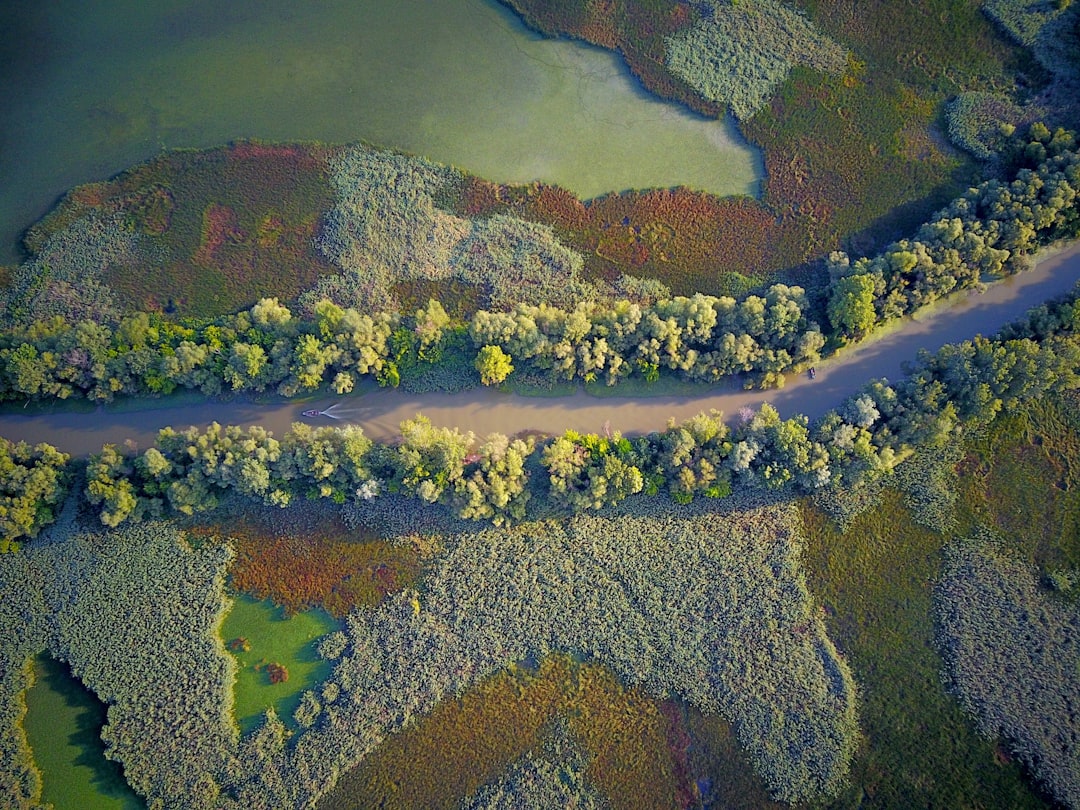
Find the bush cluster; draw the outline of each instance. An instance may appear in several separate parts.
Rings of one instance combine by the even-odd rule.
[[[103,278],[110,268],[118,264],[133,265],[147,258],[138,233],[127,227],[120,215],[104,216],[88,214],[50,236],[32,258],[19,266],[10,285],[0,292],[0,325],[8,329],[57,316],[72,322],[84,320],[112,323],[119,319],[121,308],[116,296]]]
[[[1080,57],[1075,49],[1080,42],[1080,9],[1069,0],[989,0],[983,6],[984,12],[1000,26],[1014,40],[1031,49],[1042,66],[1057,76],[1069,79],[1080,78]]]
[[[1022,164],[1013,181],[988,180],[959,198],[918,229],[914,237],[894,243],[877,256],[850,261],[845,253],[832,253],[828,265],[832,283],[827,307],[832,328],[841,336],[858,339],[884,322],[906,315],[950,293],[978,286],[984,278],[1010,275],[1032,267],[1032,255],[1042,246],[1061,240],[1075,239],[1080,233],[1080,208],[1076,202],[1080,186],[1080,157],[1073,134],[1060,129],[1052,134],[1045,126],[1033,125],[1030,140],[1017,143],[1012,157]]]
[[[540,751],[528,753],[512,764],[498,780],[485,786],[463,803],[465,810],[546,810],[557,807],[573,807],[582,810],[600,810],[608,805],[585,778],[584,756],[563,728],[559,728],[548,738]]]
[[[945,566],[934,592],[938,642],[946,661],[948,682],[965,709],[975,717],[981,731],[989,737],[1005,736],[1010,747],[1048,793],[1067,807],[1080,806],[1080,720],[1075,709],[1080,701],[1080,613],[1075,605],[1052,599],[1040,592],[1036,578],[1028,568],[984,539],[954,542],[947,550]]]
[[[117,531],[84,532],[73,523],[73,508],[67,520],[52,529],[49,542],[35,542],[18,555],[0,556],[0,588],[5,616],[0,669],[4,700],[0,739],[7,750],[2,760],[6,796],[33,800],[35,790],[21,730],[22,689],[28,687],[27,657],[43,650],[70,665],[73,674],[110,707],[102,733],[108,757],[121,763],[128,783],[153,806],[213,808],[234,767],[237,733],[232,714],[233,661],[219,639],[219,626],[229,605],[224,595],[225,573],[231,553],[226,545],[207,545],[195,552],[186,546],[175,528],[154,522]]]
[[[774,285],[763,294],[736,298],[704,296],[665,298],[646,305],[625,300],[613,303],[580,303],[568,310],[549,303],[519,303],[508,311],[478,311],[467,324],[454,324],[436,301],[406,316],[393,312],[369,314],[326,300],[309,300],[310,315],[300,319],[275,299],[262,299],[249,310],[208,322],[181,325],[159,316],[136,312],[113,326],[87,321],[69,322],[59,316],[0,334],[0,399],[83,396],[102,402],[119,395],[168,393],[178,387],[197,388],[207,394],[273,388],[287,397],[328,384],[338,393],[350,392],[360,377],[372,376],[385,385],[432,383],[447,376],[430,373],[448,362],[456,386],[477,375],[455,373],[473,364],[468,354],[500,347],[523,377],[615,382],[634,373],[652,381],[662,370],[706,382],[734,374],[763,386],[782,384],[783,374],[816,361],[826,339],[810,315],[814,304],[798,286]],[[1007,158],[1021,166],[1013,182],[989,181],[955,201],[911,238],[895,243],[878,256],[851,261],[844,253],[834,253],[829,262],[831,282],[825,306],[833,332],[842,339],[859,339],[885,321],[907,314],[949,293],[978,285],[984,277],[1006,275],[1028,268],[1038,247],[1080,235],[1080,214],[1076,205],[1080,160],[1072,134],[1033,125],[1030,140],[1018,140]],[[508,243],[489,221],[475,229],[486,235],[470,261],[530,264],[522,256],[539,254],[512,238]],[[525,280],[500,270],[523,289]]]
[[[1019,108],[1004,96],[984,91],[966,91],[959,94],[945,106],[947,130],[950,141],[979,159],[993,161],[1006,145],[1009,133],[1013,132],[1023,113]]]
[[[393,285],[412,281],[459,281],[480,288],[487,306],[501,309],[518,302],[563,304],[599,297],[600,289],[581,278],[582,257],[559,241],[550,227],[503,215],[473,220],[450,213],[443,207],[464,180],[457,170],[419,158],[359,147],[345,149],[333,160],[331,180],[338,196],[335,206],[328,215],[317,241],[322,252],[344,272],[321,279],[300,301],[308,309],[324,298],[366,311],[395,309],[400,305],[393,292]]]
[[[32,447],[25,442],[14,443],[0,436],[0,554],[18,548],[18,539],[35,537],[42,527],[52,522],[66,494],[66,465],[70,457],[44,442]]]
[[[848,64],[845,50],[816,29],[804,16],[778,0],[755,0],[748,2],[733,0],[706,0],[700,4],[703,17],[692,26],[667,38],[666,67],[709,100],[723,104],[741,121],[752,117],[772,96],[795,65],[803,65],[825,73],[840,74]]]

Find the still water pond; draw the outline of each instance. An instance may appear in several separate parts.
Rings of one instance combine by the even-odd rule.
[[[134,810],[145,807],[145,803],[130,788],[124,780],[121,766],[105,758],[105,746],[99,736],[106,719],[106,707],[73,676],[67,666],[46,655],[42,655],[34,660],[35,684],[26,692],[27,711],[24,726],[37,765],[42,774],[42,800],[61,810],[65,808],[92,808],[96,810]]]
[[[292,717],[304,690],[314,688],[330,674],[331,665],[317,655],[315,648],[318,639],[339,626],[329,615],[319,610],[310,610],[287,616],[282,609],[267,601],[259,601],[243,596],[237,596],[222,628],[223,641],[229,646],[237,661],[237,677],[234,689],[234,714],[242,732],[250,732],[260,724],[267,709],[272,707],[287,725],[296,728]],[[276,682],[271,676],[270,664],[282,665],[288,674],[286,680]]]
[[[166,148],[213,146],[242,136],[276,140],[368,141],[422,154],[504,183],[539,179],[563,185],[586,197],[623,189],[685,185],[721,194],[756,194],[763,169],[758,154],[744,142],[730,122],[702,118],[645,94],[617,56],[575,42],[545,40],[527,30],[511,12],[492,0],[321,0],[315,4],[282,0],[163,0],[149,4],[141,0],[11,0],[0,5],[0,103],[6,117],[0,144],[0,263],[15,261],[18,234],[50,208],[56,197],[74,185],[107,177]]]

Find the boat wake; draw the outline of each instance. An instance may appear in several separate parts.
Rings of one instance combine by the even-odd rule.
[[[309,418],[327,417],[333,419],[341,419],[348,418],[348,416],[354,409],[347,409],[339,412],[340,403],[336,403],[323,410],[313,409],[303,411],[302,416]]]

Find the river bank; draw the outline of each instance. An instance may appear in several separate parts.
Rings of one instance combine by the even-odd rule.
[[[815,420],[873,379],[883,377],[894,381],[904,377],[904,365],[914,360],[920,350],[934,351],[944,345],[968,339],[977,334],[990,335],[1039,304],[1070,291],[1080,276],[1080,243],[1063,250],[1044,253],[1033,271],[995,283],[982,293],[966,293],[889,327],[867,342],[843,351],[818,365],[816,379],[789,375],[783,389],[752,391],[702,386],[700,395],[647,397],[591,396],[582,392],[555,398],[527,397],[484,388],[453,394],[411,394],[389,389],[319,401],[271,400],[202,401],[175,407],[133,411],[122,406],[100,408],[94,412],[29,415],[0,414],[0,436],[32,443],[47,442],[77,457],[99,450],[104,443],[134,442],[138,448],[149,448],[161,427],[205,426],[210,423],[264,426],[280,437],[308,409],[332,409],[335,418],[320,416],[313,422],[328,425],[359,424],[374,441],[390,441],[397,437],[400,422],[422,412],[435,425],[452,427],[482,435],[497,431],[511,435],[528,430],[554,435],[569,429],[596,433],[608,428],[633,436],[663,429],[670,418],[680,421],[713,408],[734,419],[740,410],[770,403],[786,418],[801,413]]]

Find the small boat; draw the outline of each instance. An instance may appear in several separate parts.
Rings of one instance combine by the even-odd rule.
[[[302,416],[310,418],[316,418],[322,415],[321,411],[317,409],[310,409],[302,412]]]
[[[808,372],[809,378],[810,379],[812,380],[816,378],[816,368],[812,367],[811,367]]]

